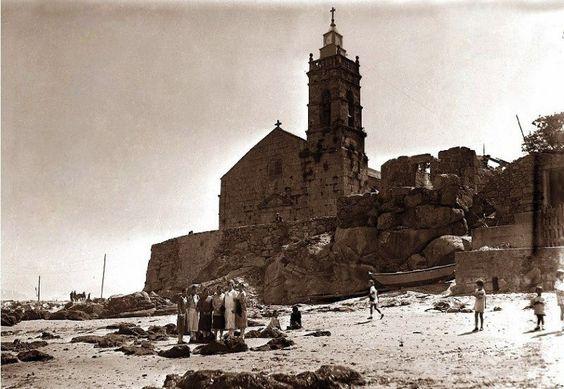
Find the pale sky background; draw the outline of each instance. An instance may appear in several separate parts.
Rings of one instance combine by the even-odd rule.
[[[2,237],[1,284],[4,297],[33,297],[38,274],[42,276],[42,297],[65,298],[71,289],[99,294],[103,254],[108,253],[105,295],[142,290],[151,244],[189,232],[217,229],[219,178],[280,119],[283,128],[304,138],[307,122],[307,70],[310,51],[317,59],[323,33],[329,28],[331,5],[337,7],[336,22],[349,57],[361,56],[363,123],[368,134],[366,148],[370,167],[377,168],[388,159],[464,145],[480,151],[485,142],[487,153],[510,161],[520,156],[520,135],[515,118],[517,112],[527,132],[536,116],[564,110],[564,1],[466,2],[426,2],[402,1],[309,3],[147,2],[125,1],[66,1],[2,1]]]

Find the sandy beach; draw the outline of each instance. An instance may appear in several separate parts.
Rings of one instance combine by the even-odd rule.
[[[185,359],[169,359],[157,356],[127,356],[112,349],[101,349],[85,343],[69,343],[72,337],[87,334],[104,334],[112,331],[104,328],[109,324],[126,321],[145,327],[175,322],[175,316],[142,318],[93,320],[80,322],[64,321],[24,321],[13,327],[2,329],[2,341],[31,340],[48,330],[62,337],[51,341],[41,350],[55,357],[47,362],[23,362],[2,366],[2,386],[6,388],[63,388],[76,387],[93,388],[162,386],[167,373],[183,374],[186,370],[219,369],[226,371],[273,372],[297,373],[333,364],[351,367],[361,373],[370,387],[422,387],[445,388],[511,387],[544,388],[564,387],[564,375],[562,371],[564,340],[553,293],[547,295],[547,322],[545,331],[534,332],[534,316],[531,310],[525,310],[528,296],[519,294],[489,296],[484,332],[473,333],[473,313],[446,313],[428,309],[441,300],[452,303],[455,298],[409,292],[404,294],[381,298],[381,305],[398,305],[382,308],[385,316],[382,320],[368,320],[367,300],[357,298],[326,305],[302,306],[304,329],[286,333],[297,345],[284,350],[208,356],[194,355]],[[303,336],[314,330],[329,330],[332,336],[320,337]],[[172,337],[167,341],[154,342],[156,349],[164,349],[176,344]],[[246,339],[250,347],[266,343],[269,339]],[[286,313],[281,316],[282,326],[288,325],[288,307],[281,307]],[[456,297],[456,301],[471,304],[471,297]],[[268,318],[258,320],[266,323]]]

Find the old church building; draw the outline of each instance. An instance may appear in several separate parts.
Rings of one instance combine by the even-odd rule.
[[[362,112],[360,86],[361,79],[359,57],[354,61],[348,58],[343,45],[343,36],[336,30],[333,8],[330,30],[323,35],[323,45],[317,60],[310,53],[308,77],[309,81],[308,122],[305,140],[282,129],[281,124],[278,120],[275,128],[252,148],[221,178],[221,190],[219,208],[219,229],[248,225],[270,223],[279,215],[283,220],[292,221],[316,217],[336,215],[337,198],[346,195],[366,192],[377,188],[380,173],[367,167],[368,159],[365,153],[365,141],[366,133],[362,125]]]

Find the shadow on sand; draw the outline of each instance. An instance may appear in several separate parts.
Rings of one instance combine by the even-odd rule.
[[[356,325],[361,325],[369,323],[373,321],[374,320],[365,320],[367,321],[363,321],[354,323]]]
[[[555,336],[562,336],[564,332],[564,330],[559,330],[555,331],[549,332],[539,334],[535,336],[532,337],[534,338],[538,338],[552,335]]]

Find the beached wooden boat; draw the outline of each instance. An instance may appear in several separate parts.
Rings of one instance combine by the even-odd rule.
[[[454,278],[455,267],[454,263],[449,265],[439,266],[429,268],[403,272],[387,273],[370,273],[371,278],[380,285],[387,288],[397,288],[401,287],[425,285]]]

